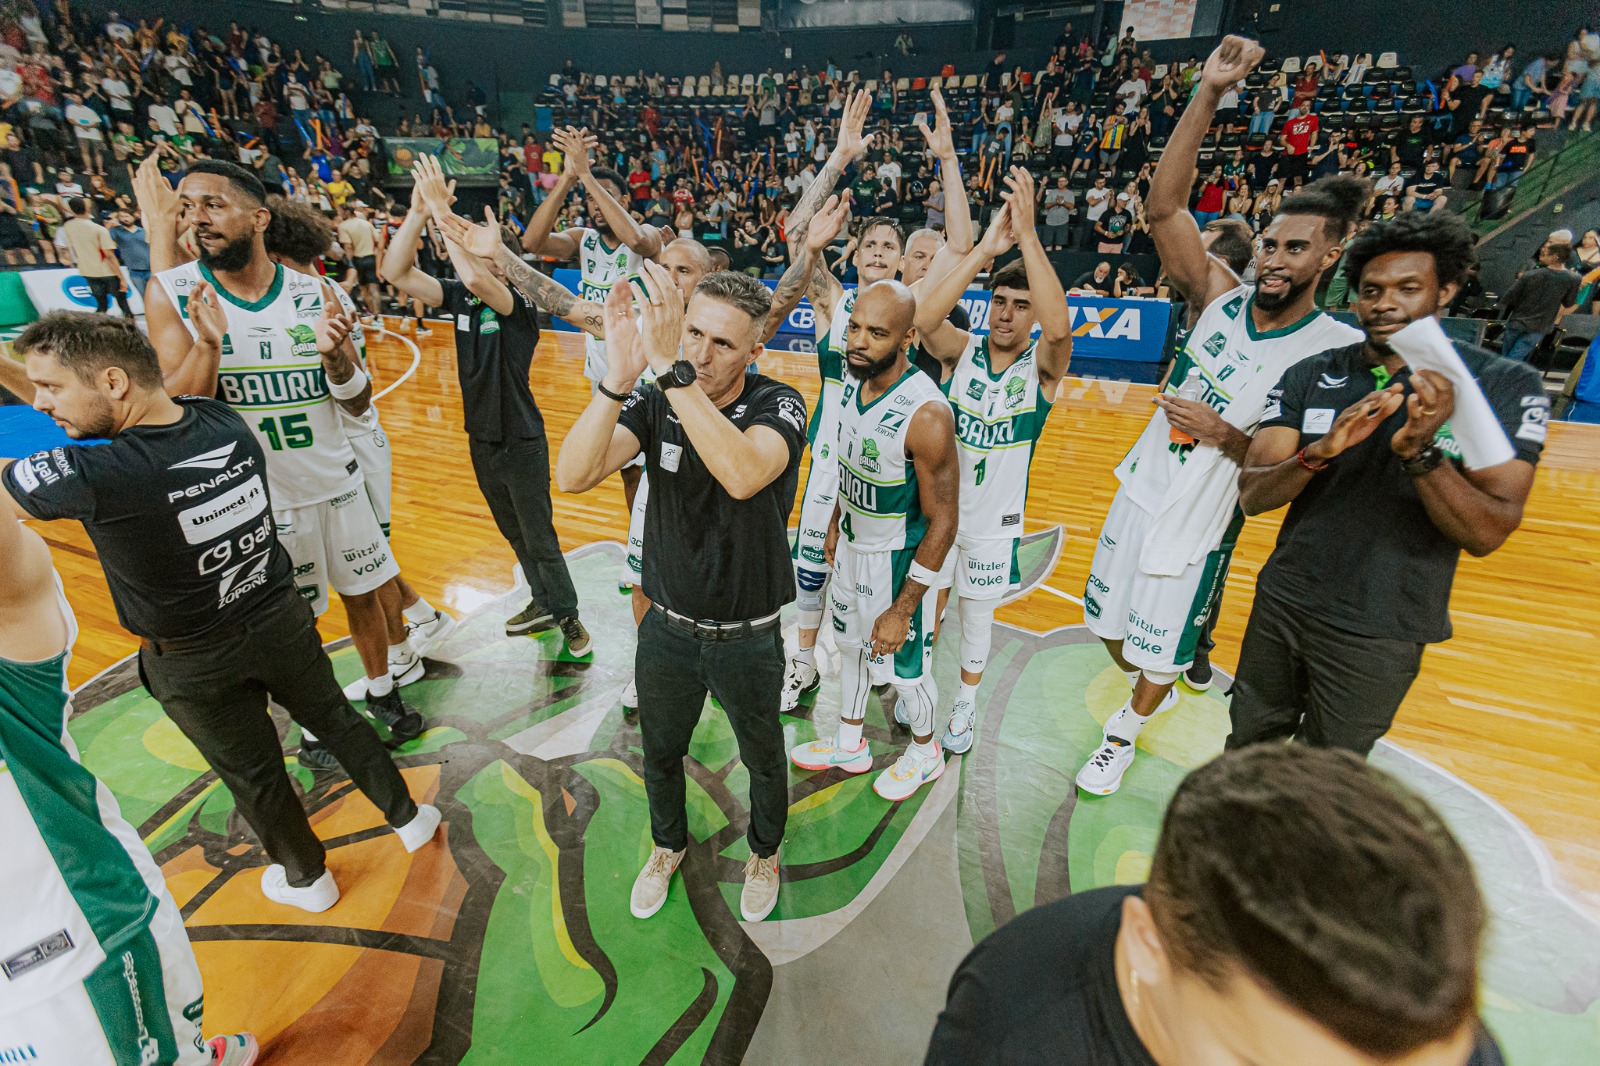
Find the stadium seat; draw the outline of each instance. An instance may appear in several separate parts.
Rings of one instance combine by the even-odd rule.
[[[961,85],[962,89],[976,89],[979,85],[979,76],[975,74],[968,74],[963,77]]]
[[[1395,68],[1399,65],[1398,56],[1396,52],[1384,52],[1378,58],[1375,65],[1378,69],[1388,70]]]
[[[1152,80],[1157,81],[1166,76],[1169,69],[1169,65],[1164,63],[1155,66],[1152,71]]]
[[[756,84],[755,74],[747,73],[742,76],[741,84],[741,88],[746,91],[752,91]]]
[[[895,87],[898,92],[906,92],[911,90],[911,80],[907,77],[899,77],[895,83]]]
[[[927,88],[931,90],[941,88],[944,83],[944,79],[938,74],[927,79]]]
[[[1299,73],[1301,70],[1301,60],[1297,57],[1292,56],[1284,59],[1281,64],[1280,68],[1280,72],[1286,74]]]

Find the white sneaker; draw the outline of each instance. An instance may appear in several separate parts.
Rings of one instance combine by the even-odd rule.
[[[941,740],[942,747],[947,751],[960,755],[970,750],[975,738],[975,706],[971,700],[958,700],[952,709],[945,733]]]
[[[433,335],[433,329],[419,325],[415,330],[415,336],[420,337],[427,337]]]
[[[412,648],[408,647],[398,654],[391,652],[388,662],[390,675],[397,687],[408,685],[423,678],[427,669],[422,656]],[[344,697],[353,702],[367,700],[368,693],[367,678],[363,675],[343,687]]]
[[[1109,795],[1118,790],[1123,776],[1134,760],[1135,746],[1130,743],[1107,738],[1085,764],[1076,777],[1077,788],[1096,795]]]
[[[657,845],[634,883],[630,900],[630,909],[635,918],[646,919],[654,915],[665,903],[673,874],[684,857],[685,851],[672,852]]]
[[[918,759],[909,749],[899,757],[893,765],[881,773],[874,783],[874,791],[883,798],[896,802],[909,798],[921,787],[942,775],[945,765],[939,745],[935,743],[933,756]]]
[[[636,679],[630,678],[621,695],[620,700],[621,704],[625,709],[636,711],[640,705],[637,690]]]
[[[1124,705],[1108,719],[1103,729],[1103,736],[1126,739],[1126,734],[1118,731],[1118,727],[1135,713],[1128,704]],[[1146,720],[1146,724],[1156,716],[1171,710],[1176,706],[1181,696],[1175,686],[1162,700]]]
[[[803,696],[816,691],[820,685],[820,674],[814,664],[791,658],[787,663],[781,699],[780,709],[781,713],[792,713],[797,709]]]
[[[285,868],[280,864],[274,864],[267,867],[262,876],[261,891],[270,900],[314,913],[326,911],[339,901],[340,895],[339,890],[330,870],[325,868],[323,875],[310,885],[303,887],[290,886],[287,881]]]
[[[428,804],[419,804],[417,814],[407,823],[394,829],[408,853],[414,853],[433,838],[441,822],[441,812],[435,807]]]
[[[457,621],[451,616],[436,609],[433,619],[419,623],[407,623],[406,628],[408,632],[410,646],[418,656],[425,656],[431,648],[454,632],[457,627]]]
[[[868,743],[864,738],[854,750],[846,750],[837,746],[837,735],[799,745],[791,749],[790,757],[796,766],[809,771],[819,771],[839,767],[852,774],[864,773],[871,769],[872,757]]]
[[[752,922],[764,920],[775,907],[780,890],[779,853],[775,851],[771,856],[759,857],[753,854],[748,858],[745,867],[745,881],[740,900],[741,915],[744,920]]]

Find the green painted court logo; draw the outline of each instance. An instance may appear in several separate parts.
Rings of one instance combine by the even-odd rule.
[[[861,451],[861,460],[860,464],[864,470],[870,473],[878,473],[880,469],[880,450],[875,440],[869,437],[862,442]]]
[[[290,342],[290,347],[291,356],[295,358],[314,358],[319,357],[316,334],[312,327],[304,324],[297,324],[286,329]]]

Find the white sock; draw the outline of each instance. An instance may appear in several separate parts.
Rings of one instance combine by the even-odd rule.
[[[411,646],[408,637],[397,644],[388,645],[388,660],[392,662],[408,660],[415,657],[415,653]]]
[[[311,731],[302,727],[302,739],[303,741],[315,743],[317,739]]]
[[[403,617],[410,623],[419,624],[433,621],[438,612],[425,598],[419,596],[418,600],[412,605],[403,610]]]
[[[920,743],[914,740],[908,746],[908,753],[919,760],[926,761],[937,757],[938,750],[934,742]]]
[[[956,701],[958,703],[965,701],[975,705],[978,686],[977,684],[970,685],[961,681],[959,688]]]
[[[815,667],[815,646],[798,648],[793,658],[797,661]]]
[[[1130,702],[1122,707],[1114,717],[1114,721],[1107,721],[1107,736],[1113,735],[1132,745],[1144,726],[1150,721],[1150,717],[1138,715],[1133,709]]]
[[[859,747],[862,741],[864,722],[851,723],[841,719],[837,739],[837,744],[842,751],[853,751]]]
[[[1123,671],[1129,682],[1131,688],[1137,686],[1142,674],[1142,670],[1136,667],[1135,669]]]
[[[368,698],[380,698],[386,696],[394,690],[394,684],[392,676],[385,672],[381,677],[368,677],[367,682]]]

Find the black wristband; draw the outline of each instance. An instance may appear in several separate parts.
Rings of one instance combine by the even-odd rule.
[[[1444,460],[1445,456],[1443,451],[1436,442],[1431,442],[1414,455],[1400,460],[1400,464],[1404,472],[1414,477],[1423,475],[1438,467]]]
[[[616,402],[625,403],[629,400],[629,394],[620,394],[613,392],[606,387],[602,381],[595,382],[597,392]]]

